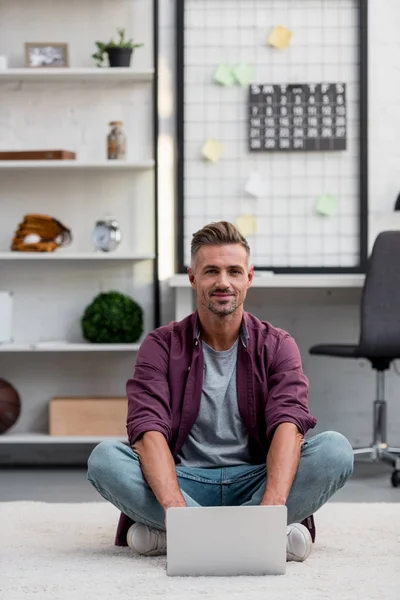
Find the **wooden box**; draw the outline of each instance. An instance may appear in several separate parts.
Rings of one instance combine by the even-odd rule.
[[[64,150],[38,150],[36,151],[12,151],[0,152],[0,160],[67,160],[76,159],[76,153]]]
[[[49,434],[55,436],[111,436],[126,437],[127,397],[54,397],[49,404]]]

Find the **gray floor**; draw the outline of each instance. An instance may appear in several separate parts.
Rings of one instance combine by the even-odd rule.
[[[9,501],[79,502],[104,501],[86,480],[84,469],[61,468],[57,469],[37,469],[7,468],[0,470],[0,502]],[[343,489],[336,494],[331,501],[340,502],[400,502],[400,488],[393,488],[390,482],[391,468],[383,464],[373,465],[357,464],[352,478]]]

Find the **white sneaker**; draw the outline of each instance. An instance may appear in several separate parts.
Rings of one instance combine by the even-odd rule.
[[[151,528],[146,525],[138,523],[134,523],[129,529],[127,533],[127,542],[129,547],[133,550],[142,555],[150,556],[154,556],[166,554],[166,533],[163,531]]]
[[[302,562],[309,556],[312,548],[312,540],[310,532],[304,525],[297,523],[288,526],[287,529],[287,552],[286,550],[287,561],[293,561]]]
[[[143,524],[135,523],[129,529],[127,533],[127,542],[129,547],[141,555],[154,556],[166,554],[166,532],[154,529]],[[286,555],[287,561],[292,561],[303,562],[309,555],[312,548],[312,541],[310,533],[306,527],[300,524],[292,524],[287,527],[287,550]]]

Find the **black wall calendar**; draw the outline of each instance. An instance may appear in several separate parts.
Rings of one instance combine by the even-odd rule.
[[[249,89],[248,123],[249,141],[249,151],[254,152],[283,151],[337,151],[346,149],[347,120],[346,107],[346,85],[342,83],[321,83],[319,84],[289,84],[283,85],[261,84],[250,84]]]

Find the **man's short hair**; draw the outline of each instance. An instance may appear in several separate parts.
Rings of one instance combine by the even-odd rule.
[[[239,244],[244,247],[249,257],[250,253],[250,248],[248,242],[236,227],[231,222],[224,221],[209,223],[200,230],[193,234],[191,245],[191,254],[192,262],[195,257],[202,246],[211,245],[220,245]]]

